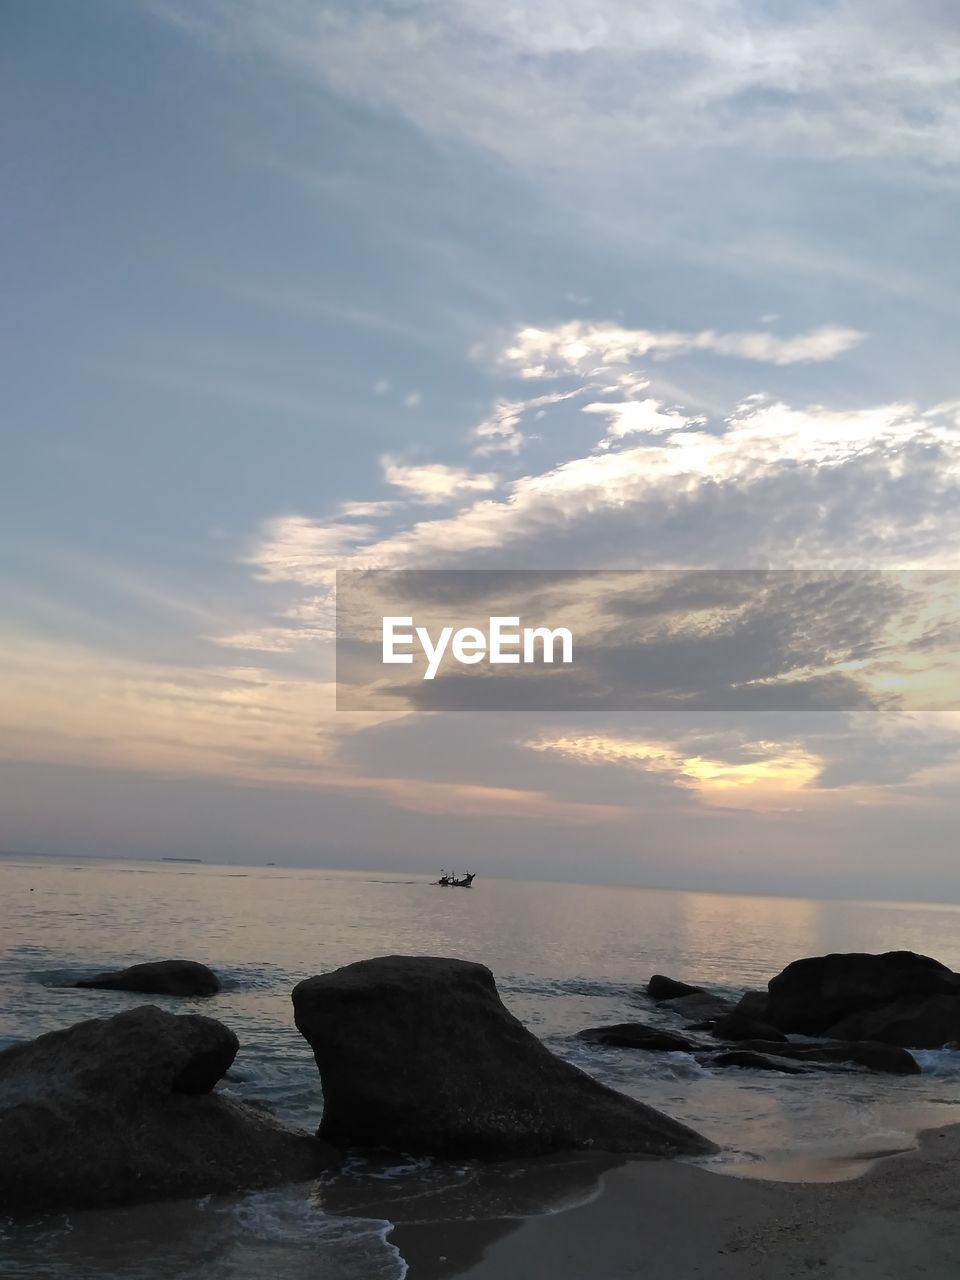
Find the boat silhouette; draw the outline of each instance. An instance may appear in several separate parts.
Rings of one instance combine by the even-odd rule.
[[[441,875],[436,884],[443,887],[471,887],[476,873],[466,873],[459,877],[456,873],[448,873],[441,869]]]

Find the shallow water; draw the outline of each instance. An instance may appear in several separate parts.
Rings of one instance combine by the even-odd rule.
[[[67,862],[3,859],[0,870],[0,1046],[147,1001],[142,995],[62,989],[58,981],[140,960],[177,955],[208,962],[225,980],[225,991],[209,1000],[151,1002],[209,1013],[233,1027],[242,1042],[230,1091],[269,1103],[286,1121],[313,1130],[321,1116],[322,1096],[311,1052],[293,1026],[290,990],[299,979],[373,954],[410,953],[463,956],[490,965],[507,1006],[555,1050],[592,1074],[698,1128],[724,1147],[720,1165],[729,1172],[812,1177],[845,1177],[877,1153],[909,1146],[919,1128],[957,1121],[960,1052],[918,1052],[923,1076],[902,1078],[847,1072],[788,1077],[744,1071],[710,1072],[684,1054],[650,1054],[589,1046],[572,1038],[583,1027],[609,1021],[665,1019],[641,994],[649,974],[659,971],[731,992],[762,985],[791,959],[832,950],[918,949],[960,969],[960,907],[915,904],[850,903],[479,880],[469,892],[439,890],[424,877],[165,863]],[[476,1170],[399,1159],[377,1166],[359,1160],[323,1185],[240,1197],[72,1216],[4,1229],[0,1242],[3,1275],[178,1276],[398,1277],[406,1266],[389,1241],[390,1222],[470,1216],[508,1217],[562,1206],[597,1193],[599,1173],[578,1161],[484,1175]]]

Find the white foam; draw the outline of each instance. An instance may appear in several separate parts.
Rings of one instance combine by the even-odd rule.
[[[943,1048],[926,1050],[916,1049],[909,1051],[920,1067],[923,1074],[943,1078],[951,1078],[960,1076],[960,1050],[952,1048]]]
[[[291,1196],[288,1191],[254,1193],[230,1209],[241,1230],[258,1240],[273,1244],[322,1246],[324,1259],[343,1280],[354,1276],[366,1280],[404,1280],[408,1268],[398,1249],[388,1239],[395,1225],[387,1219],[340,1217],[328,1215],[307,1198]]]

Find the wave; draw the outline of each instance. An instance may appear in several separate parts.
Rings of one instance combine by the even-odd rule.
[[[252,1194],[229,1210],[238,1227],[250,1238],[246,1246],[263,1242],[271,1244],[320,1247],[325,1266],[341,1280],[404,1280],[408,1268],[398,1249],[388,1239],[395,1225],[387,1219],[329,1216],[309,1200],[280,1190]]]
[[[922,1050],[916,1049],[910,1051],[920,1067],[923,1074],[941,1078],[960,1078],[960,1049],[947,1047],[946,1048]]]

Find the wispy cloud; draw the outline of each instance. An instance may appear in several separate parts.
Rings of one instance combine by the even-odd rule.
[[[418,465],[404,464],[388,456],[382,460],[384,478],[388,484],[405,491],[414,501],[424,504],[447,504],[473,493],[490,492],[496,488],[499,482],[496,474],[473,472],[465,468],[439,464],[426,464]]]
[[[659,332],[572,320],[550,329],[527,327],[518,332],[512,345],[503,350],[502,361],[526,378],[548,378],[573,373],[585,375],[596,371],[595,366],[623,365],[647,355],[657,360],[692,352],[708,352],[776,365],[818,362],[835,359],[863,340],[863,332],[831,324],[793,337],[780,338],[767,331],[728,333],[705,330],[697,333]]]
[[[547,394],[520,400],[500,400],[489,415],[471,431],[472,438],[477,442],[474,452],[479,456],[500,452],[518,454],[527,437],[521,427],[524,417],[533,411],[538,419],[543,416],[545,408],[583,394],[586,387],[561,393]]]
[[[691,0],[680,10],[668,0],[637,6],[630,0],[600,0],[583,11],[557,0],[533,6],[471,0],[456,6],[421,0],[396,8],[382,4],[318,9],[306,0],[280,0],[268,7],[252,0],[150,0],[155,12],[181,22],[227,51],[256,50],[297,75],[371,108],[397,113],[424,132],[486,148],[524,168],[549,169],[560,158],[586,172],[639,150],[747,146],[758,152],[906,157],[945,165],[958,159],[956,82],[960,65],[950,12],[930,0],[906,8],[892,0],[855,0],[789,8],[751,5],[745,0]]]

